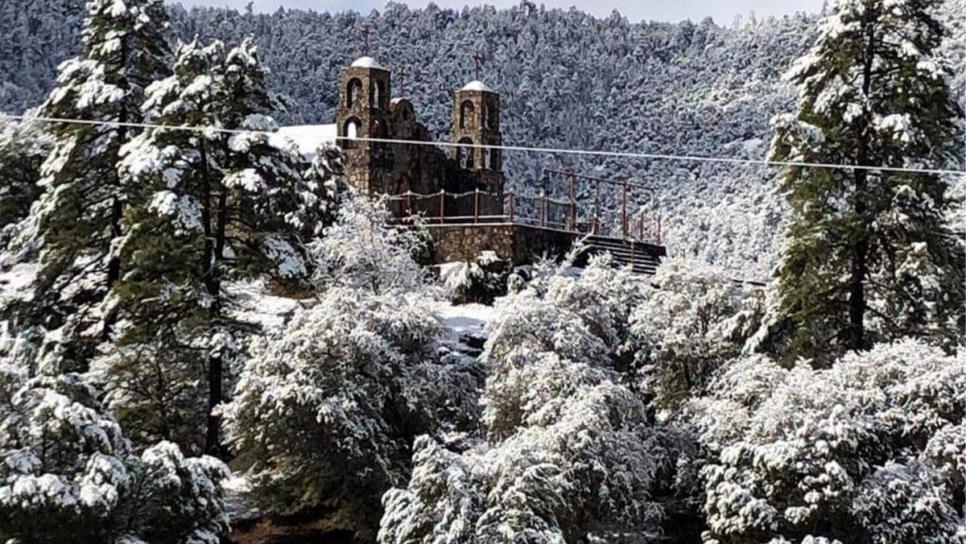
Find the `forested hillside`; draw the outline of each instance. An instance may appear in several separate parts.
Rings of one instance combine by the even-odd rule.
[[[507,10],[410,10],[399,5],[370,17],[284,12],[271,15],[171,8],[161,0],[121,0],[13,5],[0,27],[6,108],[46,119],[0,122],[0,543],[194,544],[308,542],[476,544],[964,544],[966,535],[966,252],[965,176],[926,167],[963,168],[963,82],[964,0],[831,0],[825,15],[733,25],[640,25],[523,5]],[[329,121],[337,71],[359,53],[359,27],[373,27],[379,61],[414,74],[409,87],[436,137],[445,138],[450,91],[471,77],[470,52],[487,53],[486,81],[503,93],[507,144],[643,151],[778,161],[774,169],[702,162],[614,160],[563,164],[603,176],[640,178],[656,190],[634,197],[664,214],[671,255],[647,278],[605,254],[582,258],[583,248],[518,267],[494,250],[439,265],[437,273],[423,266],[434,235],[417,222],[400,227],[383,200],[352,190],[354,155],[323,145],[306,154],[278,126]],[[516,191],[542,191],[541,165],[558,165],[552,155],[514,153],[505,167]],[[772,277],[764,288],[733,279]]]
[[[360,27],[365,22],[373,28],[372,49],[377,58],[392,69],[410,72],[405,92],[414,97],[420,115],[437,137],[447,137],[452,91],[473,77],[472,52],[481,51],[487,58],[483,79],[503,95],[504,142],[515,145],[763,158],[768,148],[770,117],[790,109],[796,96],[781,80],[781,74],[815,39],[814,17],[802,15],[780,19],[737,21],[726,27],[708,20],[697,23],[632,23],[616,14],[602,20],[578,11],[548,10],[526,1],[505,11],[487,7],[456,11],[437,8],[411,9],[401,4],[388,4],[384,11],[366,15],[283,10],[267,15],[215,8],[187,10],[172,6],[172,36],[186,41],[194,37],[235,43],[251,33],[272,73],[271,88],[291,100],[289,112],[280,121],[289,124],[332,122],[339,70],[362,51]],[[680,162],[615,159],[561,159],[552,155],[510,153],[505,168],[515,189],[537,191],[543,166],[571,166],[600,175],[636,178],[657,188],[653,205],[649,194],[634,194],[635,200],[663,212],[666,240],[672,255],[694,255],[723,266],[736,276],[761,278],[769,274],[781,234],[782,199],[774,193],[774,171],[759,167],[727,167]],[[0,111],[18,111],[39,103],[51,86],[56,65],[75,52],[82,0],[7,0],[0,10]],[[963,38],[964,1],[950,0],[946,8],[954,30]],[[950,40],[949,59],[962,65],[964,39]]]

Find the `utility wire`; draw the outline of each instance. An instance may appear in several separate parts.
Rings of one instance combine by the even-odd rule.
[[[687,162],[761,166],[770,167],[791,167],[857,171],[870,171],[938,175],[966,175],[966,170],[953,170],[949,169],[836,164],[793,161],[773,161],[762,159],[746,159],[723,157],[596,150],[556,148],[528,146],[478,144],[468,143],[337,136],[336,140],[366,143],[376,143],[453,148],[465,148],[553,154]],[[214,127],[160,125],[156,124],[112,121],[101,121],[67,118],[0,114],[0,119],[86,125],[135,128],[204,133],[276,135],[280,132]]]

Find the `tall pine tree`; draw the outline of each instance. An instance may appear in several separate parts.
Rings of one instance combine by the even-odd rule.
[[[792,210],[792,221],[779,273],[780,313],[784,319],[786,347],[797,355],[814,356],[870,347],[874,341],[908,335],[929,336],[951,344],[961,333],[964,322],[964,249],[944,224],[949,205],[946,181],[939,175],[860,169],[831,169],[792,167],[785,173],[784,189]],[[941,167],[954,162],[957,148],[957,118],[963,116],[952,97],[947,80],[950,73],[935,55],[945,31],[934,15],[939,0],[838,0],[831,5],[814,48],[794,65],[785,77],[799,89],[800,105],[797,114],[778,116],[773,122],[776,130],[772,159],[861,166]]]
[[[215,410],[224,398],[234,360],[252,326],[232,317],[229,282],[262,276],[284,284],[302,284],[308,277],[303,240],[320,232],[320,222],[331,214],[332,185],[320,171],[321,163],[310,169],[294,145],[269,134],[278,128],[271,115],[279,105],[267,92],[266,74],[251,40],[227,52],[220,41],[204,48],[194,43],[179,47],[173,75],[151,86],[144,106],[156,124],[210,128],[203,131],[151,129],[125,146],[119,172],[132,198],[123,223],[129,227],[117,250],[125,264],[125,274],[112,290],[109,304],[120,318],[112,347],[93,367],[105,382],[108,404],[127,428],[137,429],[144,438],[175,440],[189,449],[218,453],[220,422]]]
[[[51,129],[56,139],[53,151],[41,169],[41,183],[45,190],[38,217],[39,235],[43,240],[42,269],[36,289],[35,307],[47,327],[58,328],[66,324],[63,337],[69,349],[66,363],[84,367],[98,340],[105,338],[112,318],[100,315],[100,302],[121,274],[121,262],[112,248],[123,232],[122,222],[125,199],[116,168],[121,146],[130,139],[134,130],[123,124],[142,122],[141,108],[145,88],[154,80],[166,75],[169,49],[163,34],[168,25],[163,0],[91,0],[82,32],[82,54],[61,65],[56,87],[41,108],[41,114],[50,117],[116,123],[112,125],[57,123]]]

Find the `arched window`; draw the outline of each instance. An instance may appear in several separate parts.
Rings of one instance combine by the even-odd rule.
[[[461,104],[460,108],[460,112],[459,127],[462,129],[467,127],[475,111],[475,108],[472,102],[467,100]]]
[[[373,101],[371,106],[378,108],[383,108],[385,99],[387,95],[386,82],[379,80],[375,82],[373,89]]]
[[[362,90],[362,82],[357,78],[353,78],[347,83],[346,98],[346,107],[351,108],[360,98]]]
[[[344,149],[354,149],[358,143],[352,139],[359,137],[359,133],[361,128],[361,123],[357,118],[353,117],[345,121],[342,132],[342,136],[347,139],[342,140]]]
[[[457,148],[457,162],[459,167],[465,169],[469,169],[473,168],[473,153],[474,149],[470,147],[462,147],[465,145],[472,145],[473,141],[469,138],[463,138],[458,143],[463,145]]]
[[[490,129],[495,129],[497,126],[498,116],[496,113],[496,109],[491,105],[487,104],[485,107],[485,113],[484,117],[485,121],[485,126]]]

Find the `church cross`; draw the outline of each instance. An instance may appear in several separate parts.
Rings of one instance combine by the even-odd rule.
[[[370,24],[363,24],[362,27],[361,32],[364,38],[364,48],[363,52],[364,56],[369,56],[369,37],[371,30]]]
[[[405,83],[406,79],[410,74],[404,67],[397,72],[397,77],[399,78],[400,86],[399,84],[400,90],[400,96],[405,96]]]
[[[481,67],[483,62],[485,58],[480,52],[476,52],[472,57],[475,63],[475,79],[480,81],[481,77]]]

